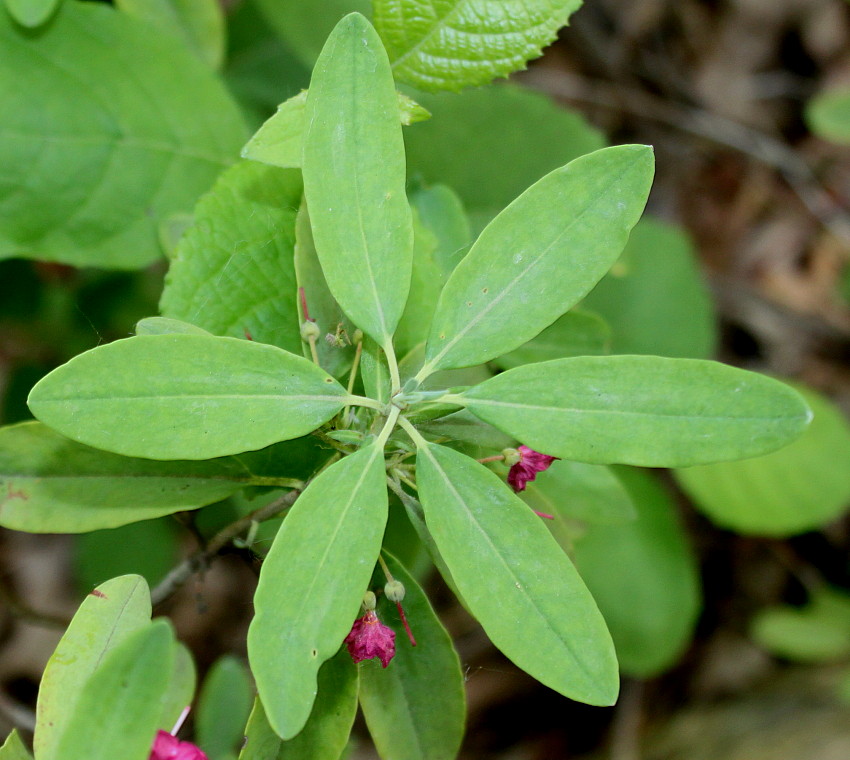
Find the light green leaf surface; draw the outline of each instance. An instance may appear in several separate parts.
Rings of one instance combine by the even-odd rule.
[[[247,330],[255,341],[271,344],[295,352],[300,352],[300,337],[295,305],[296,287],[293,263],[296,215],[301,200],[302,186],[299,173],[244,161],[225,172],[211,191],[201,198],[195,210],[195,223],[185,234],[171,263],[160,305],[163,316],[185,321],[216,334],[243,338]]]
[[[316,676],[322,663],[336,653],[352,625],[373,570],[387,518],[387,502],[383,451],[372,445],[336,463],[319,475],[298,499],[287,516],[264,563],[254,600],[256,612],[248,633],[248,651],[252,669],[269,722],[279,736],[289,740],[303,728],[309,717],[317,692]]]
[[[551,43],[572,12],[580,6],[580,0],[505,0],[483,4],[474,0],[373,0],[374,23],[387,47],[396,77],[425,90],[460,90],[465,87],[485,84],[496,78],[524,68],[527,61],[541,55],[543,47]]]
[[[845,145],[850,144],[850,90],[844,89],[822,92],[807,103],[806,118],[810,128],[818,137]]]
[[[0,164],[5,168],[0,186],[0,258],[15,256],[110,268],[138,268],[159,257],[158,222],[175,212],[189,210],[200,192],[205,191],[222,169],[234,159],[247,134],[236,105],[214,74],[194,56],[152,27],[100,3],[66,1],[51,23],[35,36],[22,33],[5,14],[0,14],[0,90],[3,94],[3,123],[0,127]]]
[[[296,222],[294,260],[297,287],[303,288],[309,316],[320,329],[320,336],[315,343],[320,366],[333,376],[338,377],[351,367],[355,349],[351,343],[355,329],[344,314],[328,288],[316,251],[306,204],[302,203]],[[325,335],[335,335],[340,327],[348,338],[342,346],[329,344]],[[307,341],[300,340],[302,354],[312,361],[312,351]],[[299,303],[297,317],[299,325],[304,317]]]
[[[538,181],[491,222],[453,272],[441,294],[428,339],[423,377],[436,370],[476,365],[494,358],[525,344],[585,296],[618,257],[645,204],[653,173],[653,157],[651,147],[629,145],[604,149],[575,160]]]
[[[812,422],[799,438],[786,448],[759,458],[677,470],[674,474],[678,482],[700,510],[721,526],[741,533],[774,536],[788,536],[819,528],[843,514],[850,502],[850,427],[840,409],[827,399],[811,390],[797,386],[814,414]]]
[[[579,572],[600,608],[613,638],[622,673],[638,678],[647,678],[660,674],[677,660],[690,640],[701,605],[700,583],[696,559],[676,515],[676,507],[666,490],[648,472],[620,467],[614,471],[625,484],[637,510],[637,520],[616,525],[589,525],[585,534],[575,542],[573,556]]]
[[[600,314],[611,327],[611,352],[623,354],[647,354],[687,358],[711,358],[718,337],[714,308],[706,285],[701,276],[692,243],[683,230],[651,218],[644,218],[637,223],[619,260],[583,301],[582,306]]]
[[[433,118],[404,132],[409,176],[418,177],[429,183],[445,183],[458,193],[470,215],[475,231],[479,231],[497,214],[521,193],[544,175],[584,154],[598,150],[606,144],[603,135],[589,125],[581,115],[558,106],[550,99],[541,94],[508,84],[469,90],[460,95],[445,93],[437,95],[416,94],[417,100],[430,110]]]
[[[102,451],[71,441],[38,422],[26,422],[0,429],[0,524],[7,528],[35,533],[78,533],[111,528],[188,509],[194,509],[223,499],[251,482],[252,474],[244,463],[232,457],[204,462],[161,462],[120,456]]]
[[[391,391],[389,371],[384,351],[369,337],[364,340],[361,358],[360,371],[366,395],[383,403],[388,403]]]
[[[357,709],[358,671],[344,646],[339,652],[320,668],[318,678],[318,695],[309,719],[301,732],[289,741],[283,742],[269,725],[260,701],[256,699],[246,730],[246,744],[238,760],[340,760],[346,748]]]
[[[82,684],[75,710],[69,717],[64,731],[57,741],[55,752],[39,756],[39,760],[114,760],[119,746],[122,760],[148,760],[162,709],[162,701],[168,687],[175,647],[174,637],[169,623],[164,619],[159,619],[129,634],[126,639],[109,651],[89,678]]]
[[[637,515],[631,497],[619,479],[609,467],[565,460],[557,460],[546,471],[539,473],[534,481],[529,483],[521,498],[536,510],[552,515],[559,521],[578,521],[591,525],[618,524],[634,520]]]
[[[6,10],[15,21],[25,27],[32,28],[38,27],[47,21],[56,10],[62,0],[5,0]]]
[[[304,184],[317,251],[330,289],[351,321],[385,347],[403,312],[409,290],[413,242],[412,219],[405,191],[405,160],[396,93],[386,54],[374,29],[361,14],[350,14],[335,27],[314,69],[307,101],[303,170]]]
[[[242,742],[245,725],[251,711],[253,699],[253,688],[250,676],[242,662],[231,655],[224,655],[215,662],[208,672],[201,689],[195,716],[196,742],[211,760],[223,760],[234,757]]]
[[[171,318],[159,317],[149,317],[143,319],[136,323],[135,331],[136,335],[159,335],[179,333],[207,335],[212,335],[208,331],[187,322]]]
[[[754,456],[778,449],[796,439],[806,427],[812,415],[799,393],[771,378],[713,362],[701,360],[634,356],[578,357],[513,368],[464,393],[458,400],[476,415],[534,449],[554,456],[597,464],[621,463],[655,467],[678,467]]]
[[[163,704],[158,729],[170,732],[177,722],[186,706],[190,705],[194,697],[197,678],[195,664],[191,653],[187,647],[180,642],[176,642],[171,677],[163,699]]]
[[[312,65],[315,61],[336,24],[347,14],[355,10],[369,17],[371,4],[369,0],[255,0],[256,4],[277,33],[305,64]]]
[[[217,0],[116,0],[116,7],[123,12],[152,24],[164,32],[174,35],[205,63],[213,69],[219,69],[224,61],[225,45],[225,21],[222,7]]]
[[[0,749],[0,760],[32,760],[32,756],[21,739],[16,729],[13,729]]]
[[[430,444],[417,450],[417,480],[426,522],[465,602],[495,645],[512,661],[542,683],[572,699],[598,705],[612,705],[618,693],[617,663],[612,642],[600,613],[574,567],[537,516],[491,471],[464,455],[442,446]]]
[[[493,359],[492,363],[502,369],[509,369],[526,364],[576,356],[607,354],[611,341],[611,329],[605,321],[594,313],[578,310],[573,310],[565,314],[528,342],[513,351]]]
[[[395,604],[381,594],[377,609],[381,621],[395,631],[395,655],[385,670],[377,659],[360,663],[360,702],[369,731],[381,757],[396,760],[454,760],[457,756],[464,730],[466,716],[463,674],[451,638],[432,609],[424,592],[406,570],[392,557],[384,555],[393,577],[403,583],[406,592],[402,605],[416,641],[416,648],[412,647],[404,630]],[[376,586],[380,587],[385,579],[376,573]]]
[[[300,168],[302,164],[304,134],[306,127],[306,105],[307,91],[303,90],[280,104],[275,114],[268,119],[264,123],[242,150],[241,154],[244,158],[284,168]],[[430,115],[427,110],[407,96],[397,92],[400,122],[406,126],[427,119]]]
[[[77,712],[81,689],[110,650],[125,641],[132,633],[148,626],[151,618],[151,604],[149,591],[144,579],[139,576],[124,576],[110,580],[86,596],[47,664],[40,686],[36,711],[35,750],[40,759],[58,758],[57,743],[72,715]]]
[[[140,336],[107,344],[80,355],[50,373],[33,388],[28,403],[35,416],[64,435],[93,446],[129,456],[163,459],[206,459],[263,448],[274,442],[306,435],[343,408],[346,390],[313,363],[273,346],[238,339],[182,334]],[[113,425],[116,419],[123,421],[120,427]]]

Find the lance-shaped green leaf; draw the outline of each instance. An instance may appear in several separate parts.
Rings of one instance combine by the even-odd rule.
[[[107,653],[94,672],[81,687],[77,704],[56,744],[54,752],[38,756],[40,760],[114,760],[118,746],[122,760],[148,760],[160,717],[163,698],[167,690],[172,669],[175,643],[170,624],[164,619],[159,619],[133,633]]]
[[[565,314],[533,339],[513,351],[493,359],[493,364],[502,369],[508,369],[526,364],[576,356],[607,354],[611,339],[611,329],[602,318],[590,312],[574,310]]]
[[[385,670],[376,659],[365,661],[359,666],[361,679],[360,702],[371,735],[381,757],[396,760],[454,760],[458,753],[465,725],[464,681],[458,657],[450,637],[431,607],[425,594],[410,574],[393,558],[386,554],[386,561],[395,579],[401,581],[406,589],[403,607],[416,641],[416,647],[411,646],[402,624],[395,604],[382,595],[376,608],[381,621],[395,631],[395,656]],[[384,579],[376,575],[378,588]]]
[[[252,707],[253,689],[250,676],[242,662],[230,655],[224,655],[213,664],[204,681],[199,697],[195,718],[197,743],[212,760],[223,760],[236,757],[236,751],[241,746],[244,728]]]
[[[676,467],[756,456],[782,447],[797,438],[806,427],[812,415],[799,393],[771,378],[711,361],[640,356],[614,356],[606,357],[577,357],[517,367],[447,400],[463,402],[472,413],[534,449],[553,456],[600,464],[621,463],[657,467]]]
[[[187,705],[191,704],[194,697],[197,678],[195,664],[191,653],[187,647],[180,642],[176,642],[171,676],[168,687],[164,695],[162,708],[158,728],[165,731],[171,731]]]
[[[27,749],[20,737],[16,729],[13,729],[0,749],[0,760],[32,760],[32,756]]]
[[[101,585],[85,598],[47,664],[40,686],[36,711],[35,750],[41,758],[57,757],[57,743],[72,715],[76,713],[81,689],[110,650],[123,642],[134,632],[149,625],[151,614],[150,594],[144,579],[139,576],[131,575],[113,579]]]
[[[388,510],[383,450],[373,445],[341,460],[321,473],[298,499],[285,520],[264,563],[254,600],[256,613],[248,634],[249,658],[268,720],[280,737],[290,739],[302,729],[309,717],[317,692],[317,673],[322,663],[336,653],[355,620],[379,551]]]
[[[288,741],[282,741],[269,724],[259,698],[255,700],[253,709],[245,731],[246,737],[245,746],[238,760],[340,760],[346,748],[356,713],[359,678],[358,670],[344,647],[321,667],[318,677],[318,694],[309,718],[302,731]]]
[[[599,606],[611,633],[622,673],[639,678],[647,678],[661,673],[675,662],[690,640],[701,606],[699,578],[696,559],[677,517],[675,505],[669,495],[649,472],[619,466],[615,471],[625,484],[637,510],[637,519],[616,525],[588,525],[587,530],[571,547],[577,568]]]
[[[436,444],[423,444],[417,451],[417,482],[427,524],[469,610],[477,618],[494,644],[512,661],[547,686],[571,698],[597,705],[612,705],[618,692],[617,664],[611,639],[598,608],[570,561],[538,518],[494,473],[463,454]]]
[[[31,28],[37,27],[46,22],[58,7],[61,0],[5,0],[6,9],[15,21],[23,26]]]
[[[653,174],[653,157],[651,148],[637,144],[604,149],[579,158],[545,176],[516,199],[487,226],[464,259],[458,264],[441,294],[429,336],[424,367],[420,379],[438,369],[458,368],[482,363],[517,348],[542,331],[586,295],[616,260],[645,204]]]
[[[296,287],[293,260],[296,214],[302,195],[302,183],[299,173],[261,165],[254,162],[242,162],[223,173],[211,191],[201,198],[195,209],[194,222],[182,238],[170,267],[160,305],[163,316],[185,321],[216,334],[243,338],[248,332],[255,341],[274,345],[295,352],[300,352],[300,337],[295,305]]]
[[[275,347],[246,340],[187,334],[137,336],[107,344],[78,356],[49,374],[33,388],[28,403],[35,416],[61,433],[86,444],[125,455],[161,459],[206,459],[262,448],[272,443],[308,434],[342,409],[347,393],[332,377],[305,359]]]
[[[35,533],[80,533],[116,527],[210,504],[225,498],[246,485],[274,485],[273,479],[254,475],[244,462],[234,457],[205,461],[179,461],[165,462],[116,455],[74,442],[38,422],[27,422],[0,429],[0,525],[11,529]]]
[[[356,13],[346,16],[333,31],[315,67],[306,104],[307,129],[303,157],[303,177],[317,252],[332,293],[351,320],[384,347],[399,321],[407,299],[411,274],[413,237],[411,213],[405,191],[405,160],[396,92],[387,56],[374,29],[362,15]]]
[[[216,0],[116,0],[116,6],[122,11],[152,24],[164,32],[175,36],[182,42],[201,60],[214,69],[220,68],[224,60],[225,48],[225,22],[222,7]]]
[[[158,222],[176,212],[187,210],[237,154],[247,135],[235,102],[209,68],[169,36],[102,3],[64,2],[52,20],[35,35],[23,33],[5,13],[0,15],[0,91],[4,93],[0,146],[3,180],[0,186],[0,257],[25,256],[87,266],[136,269],[160,256]],[[45,104],[50,103],[50,118],[45,118]]]
[[[554,41],[558,29],[565,25],[570,14],[580,6],[580,0],[510,0],[482,5],[474,0],[374,0],[374,22],[387,47],[397,77],[424,90],[459,90],[465,87],[485,84],[493,79],[524,68],[527,61],[540,55],[543,47]]]
[[[286,168],[300,168],[302,164],[307,91],[305,90],[280,104],[276,113],[264,123],[242,150],[241,157],[275,166]],[[406,95],[397,91],[400,123],[406,126],[427,119],[430,115],[428,111]]]
[[[782,537],[816,529],[837,518],[846,511],[850,498],[850,427],[843,412],[827,399],[806,388],[799,389],[813,412],[812,423],[800,437],[785,449],[740,462],[728,462],[679,470],[674,473],[679,484],[701,511],[717,524],[740,533]]]

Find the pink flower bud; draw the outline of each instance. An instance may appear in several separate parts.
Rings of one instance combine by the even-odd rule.
[[[149,760],[208,760],[207,755],[192,743],[181,741],[171,734],[161,730],[157,734],[155,741],[150,754]]]
[[[380,659],[382,667],[386,668],[395,653],[395,634],[393,630],[381,623],[374,611],[370,610],[355,621],[350,632],[344,640],[350,654],[355,663],[376,657]]]
[[[540,453],[524,445],[520,445],[518,449],[521,459],[510,468],[507,478],[508,483],[516,493],[525,490],[527,482],[535,480],[537,473],[547,470],[557,458]]]

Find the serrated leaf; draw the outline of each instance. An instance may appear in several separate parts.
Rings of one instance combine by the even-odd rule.
[[[577,357],[517,367],[447,400],[465,404],[472,413],[518,439],[527,446],[550,455],[592,463],[676,467],[750,457],[778,449],[799,437],[811,419],[811,411],[796,391],[771,378],[710,361],[637,356]]]
[[[319,327],[321,335],[316,341],[316,349],[320,366],[337,378],[351,366],[355,350],[352,342],[355,329],[343,312],[328,288],[315,248],[306,203],[302,203],[296,222],[294,260],[295,271],[298,289],[302,287],[310,319]],[[301,339],[301,347],[304,358],[312,359],[312,351],[307,341]],[[329,343],[325,336],[330,335],[335,336],[339,330],[342,345]],[[298,310],[299,323],[304,320],[303,307]]]
[[[225,46],[225,20],[221,5],[215,0],[116,0],[116,7],[121,11],[152,24],[164,32],[175,36],[204,63],[214,69],[220,68],[224,60]]]
[[[620,254],[630,230],[642,213],[653,175],[652,149],[645,146],[630,145],[604,149],[577,159],[539,180],[490,223],[451,275],[440,297],[428,339],[425,365],[418,378],[428,377],[434,370],[472,366],[492,359],[525,344],[579,301],[594,286]]]
[[[371,3],[367,0],[255,0],[256,4],[276,32],[297,55],[303,63],[310,65],[314,63],[333,28],[347,14],[353,11],[357,11],[368,17]]]
[[[513,351],[493,359],[492,363],[503,370],[527,364],[577,356],[606,354],[611,341],[611,329],[603,319],[594,313],[580,310],[573,310],[565,314],[528,342]]]
[[[252,707],[253,689],[250,676],[242,662],[230,655],[224,655],[215,662],[207,674],[200,692],[195,716],[197,744],[204,750],[210,760],[223,760],[234,757],[243,740],[243,731]]]
[[[35,533],[79,533],[116,527],[210,504],[225,498],[247,485],[285,485],[287,480],[267,476],[263,462],[231,457],[200,462],[192,461],[165,462],[120,456],[89,447],[67,439],[38,422],[26,422],[0,429],[0,511],[0,525],[11,529]],[[299,477],[293,470],[287,467],[286,474]],[[281,472],[283,468],[274,466],[271,471]]]
[[[303,143],[304,139],[307,91],[303,90],[280,104],[275,114],[267,119],[242,150],[241,157],[283,168],[298,168],[302,166]],[[429,112],[409,97],[397,91],[400,123],[407,126],[429,118]]]
[[[34,415],[56,430],[80,442],[120,454],[157,459],[208,459],[262,448],[274,442],[306,435],[342,409],[347,393],[332,377],[305,359],[272,346],[244,340],[184,334],[135,337],[106,344],[78,356],[43,378],[31,391],[28,403]],[[113,424],[116,419],[123,420],[119,428]]]
[[[76,711],[82,688],[109,651],[126,640],[133,633],[149,625],[151,616],[151,604],[148,586],[140,576],[123,576],[104,583],[87,596],[79,608],[47,664],[40,686],[36,711],[35,750],[40,758],[57,757],[57,743],[71,717]]]
[[[491,471],[466,456],[440,445],[428,444],[418,449],[417,480],[426,522],[468,608],[497,647],[518,666],[549,687],[573,699],[599,705],[613,704],[618,690],[617,666],[613,645],[599,610],[575,569],[537,516]]]
[[[560,460],[552,463],[546,471],[539,473],[534,481],[529,483],[520,497],[536,510],[553,516],[558,521],[572,522],[577,521],[590,525],[618,524],[634,520],[637,515],[631,498],[622,483],[609,467],[565,460]]]
[[[287,515],[263,566],[254,600],[256,612],[248,633],[248,653],[257,685],[269,722],[280,737],[291,740],[307,723],[316,695],[316,677],[321,664],[336,653],[354,621],[376,560],[387,517],[387,502],[383,450],[371,445],[329,467],[310,484]]]
[[[13,729],[0,749],[0,760],[32,760],[32,756],[21,739],[16,729]]]
[[[542,94],[509,84],[467,90],[462,94],[443,93],[436,95],[417,94],[417,98],[433,113],[431,119],[405,132],[409,177],[419,176],[428,183],[444,183],[457,192],[469,214],[476,233],[521,193],[544,175],[582,155],[598,150],[606,145],[603,134],[590,126],[583,116],[560,106]]]
[[[344,753],[357,709],[358,671],[344,647],[321,667],[318,677],[318,695],[309,719],[300,733],[286,743],[274,732],[267,720],[260,700],[256,699],[246,730],[246,744],[238,760],[340,760]]]
[[[11,17],[18,23],[25,27],[34,28],[42,25],[53,15],[62,0],[5,0],[5,6]]]
[[[114,760],[116,747],[120,747],[122,760],[148,760],[162,709],[162,701],[167,689],[172,668],[175,644],[170,624],[161,618],[129,634],[126,639],[109,651],[92,674],[81,686],[75,711],[69,715],[65,729],[58,740],[54,752],[39,754],[39,760]]]
[[[0,258],[19,256],[87,266],[128,269],[144,266],[159,256],[158,223],[175,212],[189,210],[198,194],[206,190],[220,171],[234,159],[245,138],[245,128],[235,103],[205,64],[156,29],[100,3],[64,2],[51,22],[36,36],[23,34],[4,13],[0,15],[0,90],[4,95],[4,117],[0,132],[0,163],[5,168],[0,190]],[[44,104],[50,103],[50,117],[45,119]]]
[[[844,513],[850,500],[850,428],[842,411],[826,398],[809,389],[796,386],[814,413],[811,424],[798,439],[782,450],[752,459],[677,470],[674,474],[678,482],[700,510],[718,524],[741,533],[784,537],[819,528]]]
[[[186,232],[171,263],[160,305],[163,316],[185,321],[216,334],[243,338],[248,332],[255,341],[271,344],[293,352],[300,352],[300,337],[295,300],[296,286],[293,262],[296,215],[301,200],[302,186],[299,173],[261,165],[254,162],[244,162],[234,166],[221,176],[213,189],[198,201],[193,226]]]
[[[314,69],[306,107],[308,128],[305,137],[303,161],[304,186],[318,255],[331,292],[352,321],[385,348],[402,315],[407,298],[411,273],[413,236],[411,214],[405,191],[405,160],[396,93],[386,54],[374,29],[363,16],[355,13],[345,17],[334,29]]]
[[[811,130],[819,137],[841,144],[850,144],[850,90],[834,90],[821,93],[810,100],[806,108],[806,119]]]
[[[580,0],[504,0],[480,3],[475,0],[373,0],[374,23],[386,45],[396,77],[424,90],[459,90],[465,87],[485,84],[496,78],[524,68],[527,61],[540,56],[543,47],[551,43],[572,12],[580,6]]]
[[[611,327],[611,352],[623,354],[646,354],[686,358],[711,358],[718,338],[715,312],[708,289],[699,271],[693,244],[682,229],[651,218],[643,218],[637,223],[619,260],[582,302],[582,306],[600,314]]]
[[[415,649],[409,642],[395,605],[382,594],[377,609],[381,621],[395,631],[395,655],[387,668],[382,668],[377,660],[368,660],[360,664],[360,702],[369,731],[381,757],[396,760],[455,760],[463,736],[465,721],[464,677],[451,638],[432,609],[425,594],[410,574],[392,556],[384,555],[393,577],[402,582],[405,588],[403,607],[416,641]],[[384,583],[381,577],[376,585]]]
[[[621,671],[636,678],[646,678],[658,675],[673,664],[690,641],[701,605],[700,581],[695,557],[676,515],[676,507],[669,495],[649,472],[619,467],[614,470],[627,488],[637,512],[637,520],[614,525],[589,525],[584,535],[575,541],[573,555],[578,570],[600,608],[613,638]]]

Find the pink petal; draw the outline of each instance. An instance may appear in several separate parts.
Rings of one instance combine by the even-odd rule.
[[[395,653],[395,633],[388,627],[381,623],[374,611],[368,611],[364,616],[355,620],[351,630],[344,641],[355,664],[376,657],[380,659],[382,667],[386,668]]]
[[[208,760],[206,754],[193,744],[189,742],[185,742],[181,741],[174,736],[164,731],[160,730],[156,736],[149,760]]]

